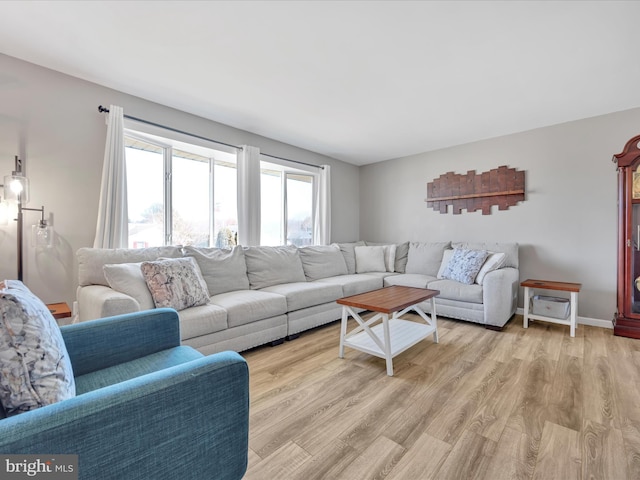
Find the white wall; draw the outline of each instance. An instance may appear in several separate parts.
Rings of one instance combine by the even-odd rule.
[[[357,167],[308,151],[201,118],[0,54],[0,178],[12,172],[14,155],[18,155],[26,162],[26,173],[31,182],[32,194],[29,207],[38,208],[44,204],[47,214],[51,213],[58,240],[56,247],[37,256],[32,248],[25,248],[24,282],[46,302],[74,300],[77,280],[75,253],[79,247],[92,246],[95,230],[100,182],[106,133],[105,116],[97,111],[98,105],[122,105],[126,114],[232,144],[247,144],[256,146],[266,153],[318,165],[329,164],[332,168],[333,199],[332,237],[334,241],[349,241],[359,238],[359,172]],[[16,278],[16,224],[11,221],[9,226],[0,228],[0,279]],[[38,212],[25,212],[25,234],[30,234],[30,225],[38,221]]]
[[[363,239],[374,241],[420,241],[465,240],[518,242],[520,246],[520,279],[535,278],[583,283],[579,301],[578,316],[611,321],[616,305],[617,173],[611,157],[622,150],[627,140],[640,132],[640,109],[625,111],[388,161],[361,167],[360,184],[360,232]],[[428,207],[425,201],[427,184],[450,170],[463,175],[470,170],[483,172],[502,165],[526,171],[526,200],[503,212],[493,206],[491,215],[463,210],[461,215],[441,214]],[[522,288],[519,301],[522,307]]]

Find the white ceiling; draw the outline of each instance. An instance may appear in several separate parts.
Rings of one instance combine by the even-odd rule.
[[[0,52],[115,89],[261,135],[360,165],[640,106],[640,60],[638,28],[640,2],[588,1],[489,2],[485,1],[323,1],[194,2],[184,1],[52,1],[1,1],[0,6]]]

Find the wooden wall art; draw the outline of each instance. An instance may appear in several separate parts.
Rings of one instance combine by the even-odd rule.
[[[525,172],[503,166],[478,174],[474,171],[468,171],[466,175],[449,172],[427,184],[427,205],[440,213],[447,213],[448,205],[452,205],[454,214],[460,214],[462,209],[472,212],[481,209],[483,215],[491,215],[491,206],[497,205],[499,210],[506,210],[510,206],[514,206],[520,201],[524,201],[525,185]]]

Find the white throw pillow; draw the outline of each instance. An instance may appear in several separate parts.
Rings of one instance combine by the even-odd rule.
[[[105,277],[110,287],[114,290],[132,297],[139,303],[141,310],[155,309],[155,305],[153,299],[141,270],[141,262],[138,263],[108,264],[103,267]]]
[[[441,262],[441,264],[437,274],[437,279],[442,279],[446,278],[443,275],[443,274],[453,254],[454,250],[452,249],[448,249],[443,252],[442,264]]]
[[[387,272],[395,272],[396,248],[397,248],[395,244],[392,244],[383,246],[384,250],[384,256],[385,268]]]
[[[506,259],[506,253],[502,252],[490,252],[489,256],[481,268],[476,277],[475,283],[479,284],[481,285],[486,274],[490,272],[498,269],[505,265]]]
[[[355,246],[356,273],[377,272],[386,272],[384,250],[384,246]]]

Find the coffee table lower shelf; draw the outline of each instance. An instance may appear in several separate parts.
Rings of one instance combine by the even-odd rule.
[[[437,328],[433,325],[427,325],[411,321],[395,318],[388,320],[391,349],[391,356],[394,357],[411,347],[435,332]],[[387,354],[379,347],[367,332],[363,331],[344,340],[344,346],[352,348],[385,359],[387,358]],[[384,324],[381,323],[371,328],[371,331],[379,338],[384,338]]]

